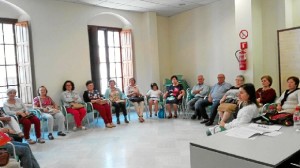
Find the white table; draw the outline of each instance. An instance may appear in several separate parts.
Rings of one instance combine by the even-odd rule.
[[[260,136],[253,140],[249,139],[243,139],[226,136],[224,131],[211,136],[205,137],[198,141],[190,143],[190,152],[191,168],[219,168],[259,168],[276,167],[280,166],[283,162],[295,155],[299,155],[300,151],[300,132],[296,132],[293,127],[282,127],[280,131],[283,133],[275,137]]]

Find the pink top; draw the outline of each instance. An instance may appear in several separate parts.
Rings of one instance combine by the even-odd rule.
[[[39,98],[41,99],[41,103],[44,108],[48,106],[54,106],[55,104],[55,102],[48,96],[45,97],[47,98]],[[36,107],[40,107],[40,104],[38,96],[37,98],[36,96],[33,100],[34,104]]]

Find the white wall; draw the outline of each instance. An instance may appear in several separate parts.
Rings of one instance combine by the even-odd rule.
[[[92,18],[90,18],[92,19],[88,21],[88,25],[102,26],[106,27],[123,28],[125,25],[120,19],[112,15],[105,14],[101,14],[96,16]]]
[[[215,3],[188,11],[170,18],[170,54],[171,72],[174,74],[182,74],[192,87],[196,82],[197,74],[204,74],[207,83],[211,85],[215,84],[217,80],[217,74],[221,72],[225,74],[227,82],[233,83],[235,76],[240,73],[238,69],[238,63],[234,55],[236,48],[236,41],[234,40],[236,36],[235,29],[235,15],[234,0],[223,0]]]
[[[0,0],[0,17],[3,18],[11,18],[15,19],[19,17],[22,14],[19,11],[15,10],[12,6],[5,3]]]
[[[165,80],[165,78],[170,78],[172,74],[171,67],[172,63],[171,65],[170,45],[169,43],[170,35],[169,18],[160,16],[158,16],[157,19],[158,45],[159,62],[160,74],[160,87],[162,87]]]
[[[293,0],[293,7],[292,5],[293,11],[293,27],[299,27],[300,25],[300,1],[298,0]]]

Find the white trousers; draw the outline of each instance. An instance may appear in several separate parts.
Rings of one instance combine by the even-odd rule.
[[[132,102],[134,106],[138,116],[143,116],[144,106],[144,101],[140,101],[142,102]]]
[[[8,122],[4,122],[4,126],[13,130],[17,133],[17,134],[22,132],[22,130],[20,128],[19,123],[14,119],[15,118],[10,116],[11,120]]]
[[[46,119],[48,124],[48,131],[49,133],[53,133],[54,120],[56,120],[58,125],[58,131],[64,132],[65,131],[65,127],[64,124],[65,118],[63,114],[61,113],[63,112],[58,112],[56,113],[52,115],[53,114],[42,113],[43,120],[44,119]]]

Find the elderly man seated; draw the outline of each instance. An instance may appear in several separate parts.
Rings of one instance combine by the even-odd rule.
[[[218,78],[218,83],[213,86],[209,94],[208,98],[203,100],[198,103],[195,104],[195,108],[197,113],[202,115],[200,116],[203,117],[203,121],[199,122],[203,124],[205,123],[206,126],[209,126],[213,124],[215,118],[218,111],[219,110],[217,110],[220,103],[221,98],[223,97],[226,92],[230,89],[231,86],[232,85],[226,82],[225,81],[225,75],[223,74],[218,74],[217,80]],[[206,112],[206,107],[208,106],[211,105],[211,114],[210,119],[208,116]]]
[[[208,95],[209,91],[209,86],[205,85],[204,83],[204,79],[203,75],[198,75],[198,83],[192,88],[191,93],[193,97],[189,102],[188,100],[187,106],[189,111],[193,110],[194,111],[195,111],[194,115],[190,118],[194,120],[195,119],[198,117],[199,120],[201,117],[200,113],[197,113],[195,110],[195,104],[200,102],[201,101]]]

